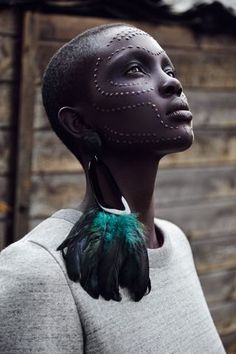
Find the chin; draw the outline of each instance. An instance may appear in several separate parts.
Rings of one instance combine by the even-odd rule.
[[[181,139],[168,141],[163,141],[163,142],[162,146],[160,146],[155,150],[155,154],[158,156],[162,155],[162,157],[168,154],[170,154],[184,151],[190,148],[192,145],[194,141],[194,133],[191,127],[186,127],[182,133],[181,135]]]
[[[176,150],[172,152],[179,152],[184,151],[190,148],[192,145],[194,141],[194,133],[191,127],[187,127],[186,129],[185,127],[186,132],[187,133],[182,135],[182,140],[179,140],[178,145],[180,146],[176,146]]]

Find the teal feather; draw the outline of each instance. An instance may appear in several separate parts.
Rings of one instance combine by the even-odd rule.
[[[85,212],[75,224],[67,237],[57,249],[62,251],[64,257],[69,278],[74,281],[79,281],[81,285],[92,297],[97,298],[101,295],[104,299],[109,300],[121,301],[121,296],[119,290],[119,286],[128,288],[130,295],[134,301],[140,301],[142,297],[146,294],[147,290],[151,291],[151,284],[149,276],[149,264],[147,250],[145,244],[145,227],[138,219],[137,214],[134,213],[122,215],[112,214],[96,208],[92,208]],[[67,248],[66,252],[63,250]]]

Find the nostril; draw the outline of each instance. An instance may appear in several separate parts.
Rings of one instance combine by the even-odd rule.
[[[183,90],[182,91],[182,87],[179,87],[177,91],[177,95],[180,96],[181,95]]]
[[[168,95],[173,95],[176,91],[176,89],[174,85],[170,85],[166,86],[164,91],[165,95],[170,96]]]

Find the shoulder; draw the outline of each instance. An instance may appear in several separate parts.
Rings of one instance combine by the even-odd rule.
[[[180,244],[180,243],[184,246],[186,247],[192,252],[189,240],[186,234],[182,228],[174,223],[170,221],[165,219],[155,218],[155,222],[156,224],[164,234],[168,234],[173,242]]]
[[[68,347],[68,352],[82,352],[82,332],[76,305],[66,273],[61,253],[56,251],[57,238],[59,234],[59,243],[64,234],[59,230],[67,231],[72,225],[65,225],[62,220],[45,220],[24,237],[6,248],[0,254],[0,352],[9,353],[41,352],[44,347],[46,352],[55,353],[63,353],[63,348]],[[77,349],[73,351],[72,347]]]
[[[56,250],[60,243],[65,239],[73,224],[62,219],[58,219],[50,217],[46,219],[38,225],[21,239],[2,250],[0,254],[0,281],[14,282],[22,286],[21,282],[28,286],[37,279],[38,282],[47,280],[47,277],[50,277],[50,283],[54,279],[65,277],[65,271],[63,259],[60,252]]]
[[[0,307],[10,311],[12,306],[15,308],[31,307],[39,301],[44,301],[46,307],[55,307],[54,301],[61,302],[66,294],[68,297],[68,301],[73,301],[66,271],[61,252],[56,251],[52,246],[55,242],[48,242],[47,239],[50,239],[50,234],[54,235],[54,230],[58,231],[62,227],[57,225],[58,220],[52,223],[45,220],[28,234],[20,240],[3,249],[0,255]]]

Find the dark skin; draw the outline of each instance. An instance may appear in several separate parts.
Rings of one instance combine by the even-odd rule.
[[[154,226],[154,188],[159,162],[165,155],[186,150],[191,146],[194,138],[192,127],[192,116],[180,82],[175,76],[173,65],[167,55],[155,40],[144,32],[128,26],[124,27],[111,28],[99,38],[99,48],[96,57],[92,58],[86,70],[85,83],[83,87],[86,99],[73,107],[63,107],[59,112],[58,116],[63,127],[68,130],[75,142],[79,140],[79,134],[85,129],[90,129],[97,132],[102,139],[103,147],[102,159],[106,163],[115,179],[132,212],[139,212],[139,219],[147,227],[147,248],[156,248],[162,245],[162,236],[159,230]],[[82,202],[76,208],[82,212],[96,204],[87,177],[87,169],[89,158],[85,151],[81,151],[82,159],[87,181],[86,193]],[[105,182],[101,172],[100,181],[105,199],[110,205],[117,207],[117,200]]]

